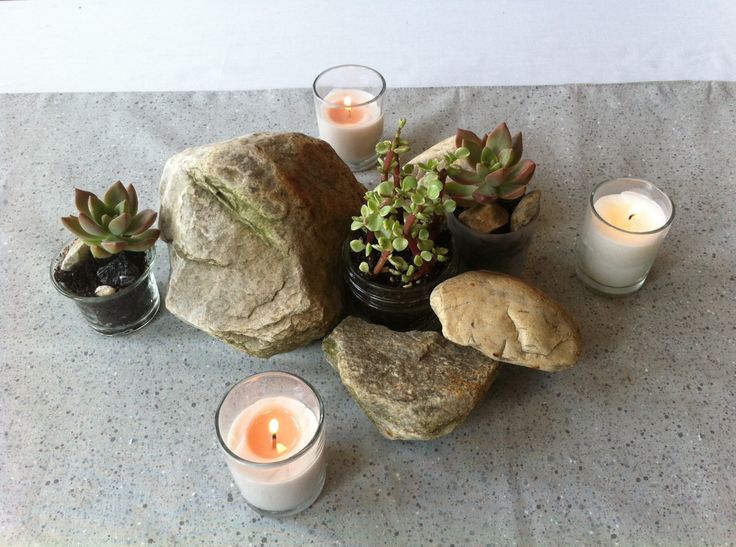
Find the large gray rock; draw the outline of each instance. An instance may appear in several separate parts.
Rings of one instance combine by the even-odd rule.
[[[325,335],[340,317],[342,302],[340,287],[340,248],[349,230],[351,217],[359,211],[365,189],[327,143],[301,134],[267,134],[263,133],[186,150],[168,159],[160,183],[161,204],[160,223],[163,239],[169,244],[171,269],[166,306],[177,317],[254,355],[265,357],[299,347]]]
[[[462,422],[486,393],[495,378],[499,366],[497,362],[472,349],[456,345],[435,332],[395,332],[383,326],[371,324],[355,317],[348,317],[341,322],[330,335],[323,340],[322,347],[327,360],[339,373],[343,383],[359,405],[384,436],[390,439],[415,440],[429,440],[449,433]]]

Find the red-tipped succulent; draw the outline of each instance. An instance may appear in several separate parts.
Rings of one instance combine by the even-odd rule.
[[[512,200],[523,196],[526,191],[526,187],[534,173],[536,166],[533,161],[521,158],[523,149],[522,134],[519,133],[512,138],[506,123],[501,123],[494,130],[480,138],[473,132],[462,129],[457,129],[456,140],[457,151],[446,156],[447,172],[450,179],[445,184],[446,193],[462,206],[470,206],[476,203],[488,203],[501,199]]]
[[[68,216],[61,219],[63,225],[88,246],[93,256],[97,258],[105,258],[124,251],[146,251],[154,245],[160,234],[160,230],[150,228],[156,220],[157,213],[149,209],[138,211],[138,196],[132,183],[127,188],[118,180],[109,188],[101,199],[91,192],[75,189],[75,204],[79,212],[79,216]]]

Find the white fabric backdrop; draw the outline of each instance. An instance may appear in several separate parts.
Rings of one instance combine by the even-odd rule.
[[[665,1],[661,0],[500,0],[496,1],[396,0],[309,2],[302,0],[186,0],[159,2],[152,0],[85,0],[49,2],[40,1],[0,1],[0,92],[197,90],[308,87],[317,73],[329,66],[349,62],[371,65],[384,74],[390,87],[623,82],[649,80],[705,79],[736,80],[736,0]]]

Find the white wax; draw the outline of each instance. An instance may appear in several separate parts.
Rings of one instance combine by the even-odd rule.
[[[596,212],[607,222],[601,221],[589,207],[583,226],[578,254],[579,265],[588,276],[603,285],[618,288],[630,287],[643,280],[646,276],[657,254],[659,248],[668,230],[663,230],[653,233],[644,233],[655,231],[666,224],[668,216],[661,206],[646,196],[636,191],[626,191],[600,197],[594,204]]]
[[[331,91],[324,99],[325,103],[319,104],[317,111],[317,118],[320,138],[329,143],[335,150],[340,158],[347,162],[359,162],[367,159],[375,154],[375,146],[382,136],[383,130],[383,115],[378,104],[372,103],[361,106],[351,106],[350,110],[337,106],[332,106],[328,103],[335,105],[359,105],[373,99],[374,95],[362,90],[348,89],[339,89]],[[345,113],[350,114],[345,116],[335,116],[334,113]]]
[[[227,444],[230,449],[244,459],[256,462],[276,462],[287,459],[296,454],[306,446],[314,436],[318,427],[318,419],[313,412],[298,400],[282,396],[265,398],[244,409],[233,422],[227,436]],[[324,452],[324,432],[321,431],[319,440],[297,459],[268,467],[242,464],[229,456],[228,464],[234,479],[244,498],[252,505],[263,510],[276,512],[289,511],[313,499],[319,492],[323,483],[326,464]],[[282,408],[297,419],[301,436],[293,449],[283,456],[269,460],[255,455],[248,448],[245,436],[251,423],[256,417],[273,408]]]

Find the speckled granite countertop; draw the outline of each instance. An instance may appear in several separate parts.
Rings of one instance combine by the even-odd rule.
[[[631,85],[389,90],[387,118],[409,117],[406,133],[417,152],[452,133],[457,125],[483,131],[503,120],[524,133],[526,154],[539,164],[532,187],[543,190],[542,220],[527,262],[526,277],[565,305],[581,323],[585,345],[580,364],[557,375],[506,366],[485,400],[462,427],[441,440],[425,443],[384,441],[354,403],[316,345],[267,360],[251,358],[177,320],[164,310],[146,329],[125,338],[109,339],[92,333],[72,305],[55,292],[48,278],[49,261],[68,238],[57,218],[70,212],[73,185],[102,189],[116,179],[136,182],[144,202],[158,204],[157,185],[165,159],[186,147],[260,130],[317,132],[309,90],[249,92],[39,95],[0,95],[0,331],[0,544],[135,543],[235,544],[356,543],[725,544],[736,539],[736,248],[734,237],[736,210],[736,83],[669,83]],[[228,386],[252,373],[270,369],[289,369],[311,381],[326,402],[329,468],[325,492],[312,508],[292,519],[262,519],[246,507],[229,475],[215,438],[213,412]],[[590,189],[602,179],[631,175],[653,180],[676,201],[676,220],[644,289],[628,299],[612,300],[590,294],[575,277],[573,247]],[[168,263],[159,246],[158,283],[165,290]]]

